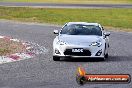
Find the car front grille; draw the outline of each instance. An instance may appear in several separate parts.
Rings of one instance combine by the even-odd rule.
[[[83,52],[72,52],[72,49],[66,49],[64,53],[64,55],[68,55],[79,56],[91,56],[91,52],[88,50],[83,50]]]

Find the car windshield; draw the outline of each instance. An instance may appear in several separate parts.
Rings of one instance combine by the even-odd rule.
[[[69,25],[65,25],[62,29],[60,33],[61,34],[74,35],[96,35],[101,36],[102,34],[102,32],[99,26],[94,25],[90,25],[76,24],[73,24]]]

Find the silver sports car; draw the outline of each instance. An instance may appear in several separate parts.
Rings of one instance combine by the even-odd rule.
[[[101,25],[97,23],[78,22],[77,22],[68,22],[70,23],[66,23],[62,28],[61,31],[55,30],[54,29],[54,34],[58,34],[54,40],[53,43],[53,60],[55,61],[59,61],[60,59],[60,57],[64,57],[81,58],[86,58],[90,57],[95,58],[102,58],[104,61],[106,57],[107,59],[108,57],[109,40],[108,36],[111,34],[109,32],[105,32],[105,31]]]

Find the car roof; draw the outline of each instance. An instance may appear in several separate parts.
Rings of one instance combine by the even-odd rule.
[[[68,22],[67,25],[75,24],[79,24],[88,25],[92,25],[99,26],[101,25],[97,23],[93,23],[83,22]]]

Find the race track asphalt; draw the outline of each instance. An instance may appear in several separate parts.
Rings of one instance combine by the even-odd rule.
[[[34,7],[38,8],[36,7],[41,8],[132,8],[132,4],[57,4],[53,3],[55,4],[49,3],[28,3],[24,2],[26,3],[22,2],[24,3],[16,2],[0,2],[0,6],[7,6],[12,7],[10,6],[17,7]]]
[[[64,60],[56,62],[52,60],[52,43],[55,36],[53,33],[54,28],[55,29],[60,29],[60,27],[58,26],[38,24],[21,23],[12,21],[0,20],[0,35],[12,36],[12,37],[23,40],[30,41],[37,43],[45,47],[49,51],[44,54],[38,55],[31,59],[23,60],[16,62],[8,63],[4,64],[0,64],[0,88],[132,88],[132,83],[126,84],[87,84],[83,86],[79,86],[76,82],[76,79],[75,81],[77,67],[80,66],[84,67],[89,74],[120,74],[120,73],[124,74],[128,74],[132,75],[132,33],[122,32],[112,32],[111,30],[110,41],[110,53],[109,51],[110,57],[105,61],[100,61],[85,59],[78,59]]]

